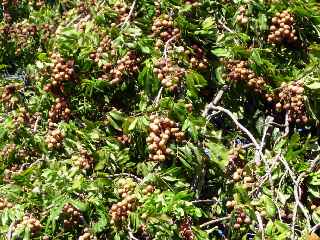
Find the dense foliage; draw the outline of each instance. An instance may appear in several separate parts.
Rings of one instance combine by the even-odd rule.
[[[320,149],[319,144],[320,88],[320,4],[315,0],[156,0],[71,0],[1,0],[0,23],[0,82],[1,86],[0,121],[0,231],[3,239],[133,239],[183,239],[187,240],[200,239],[319,239],[320,219]]]

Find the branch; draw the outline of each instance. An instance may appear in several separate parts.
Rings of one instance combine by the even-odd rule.
[[[137,0],[134,0],[130,8],[129,14],[128,15],[122,25],[122,29],[124,28],[126,24],[128,24],[131,17],[133,13],[133,11],[135,7]]]
[[[135,237],[132,230],[130,226],[130,221],[128,221],[128,226],[127,224],[129,237],[131,240],[139,240],[139,239]]]
[[[160,88],[158,93],[154,101],[154,105],[156,105],[156,107],[159,103],[161,95],[163,90],[163,86],[160,87],[162,88]]]
[[[38,125],[39,119],[40,121],[40,117],[39,115],[36,119],[33,130],[33,133],[36,133],[37,131]]]
[[[218,91],[218,92],[215,97],[210,103],[206,105],[205,110],[203,112],[202,116],[205,117],[209,115],[209,111],[212,110],[212,107],[218,104],[218,103],[221,99],[227,87],[225,84],[222,89]]]
[[[227,217],[222,217],[217,219],[213,219],[213,220],[207,222],[200,225],[200,228],[202,228],[206,226],[221,222],[221,221],[230,220],[231,218],[231,216],[225,216]]]
[[[284,137],[288,136],[289,134],[290,129],[289,126],[289,113],[290,112],[286,111],[285,120],[285,125],[284,123],[285,128],[285,132],[283,136]]]

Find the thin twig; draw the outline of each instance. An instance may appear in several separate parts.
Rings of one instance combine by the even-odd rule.
[[[135,7],[137,1],[135,0],[134,0],[130,8],[129,14],[128,15],[122,25],[122,29],[123,28],[127,25],[125,24],[128,24],[131,17],[133,13],[133,11]]]
[[[174,35],[174,36],[167,40],[167,42],[165,43],[163,55],[165,62],[167,63],[168,56],[167,52],[168,54],[168,49],[170,44],[171,44],[172,41],[176,39],[177,35]]]
[[[40,121],[40,117],[39,115],[36,119],[33,130],[33,133],[36,133],[37,131],[38,125],[39,119]]]
[[[262,240],[263,240],[265,239],[264,232],[263,224],[261,215],[260,214],[257,210],[256,212],[255,212],[259,227],[259,229],[261,233]]]
[[[110,179],[118,177],[124,177],[124,176],[133,178],[134,179],[138,182],[142,182],[144,180],[132,174],[128,173],[118,173],[120,174],[115,174],[107,176],[106,177]]]
[[[135,237],[132,230],[130,226],[130,221],[128,221],[128,226],[127,224],[128,230],[129,238],[133,240],[139,240],[139,239]]]
[[[289,113],[290,112],[286,111],[285,120],[285,125],[284,123],[285,127],[285,132],[283,136],[284,137],[288,136],[289,134],[290,129],[289,124]]]
[[[205,200],[195,200],[190,203],[197,204],[204,203],[213,204],[217,202],[217,200],[212,200],[209,199]]]
[[[154,101],[154,105],[156,105],[156,107],[159,103],[161,95],[163,90],[163,86],[160,87],[162,88],[160,88],[158,93]]]
[[[12,221],[12,223],[10,224],[8,232],[6,237],[7,237],[8,240],[11,240],[12,238],[13,228],[16,223],[16,221]]]
[[[219,90],[214,99],[208,104],[206,106],[203,112],[202,116],[205,117],[209,115],[209,111],[212,110],[212,106],[214,106],[218,104],[218,103],[221,99],[225,91],[227,86],[223,86],[223,88]]]
[[[202,228],[206,226],[221,222],[221,221],[230,220],[231,218],[231,216],[225,216],[227,217],[222,217],[217,219],[213,219],[213,220],[207,222],[200,225],[200,228]]]

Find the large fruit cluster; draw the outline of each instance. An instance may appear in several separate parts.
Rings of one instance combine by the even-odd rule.
[[[172,39],[177,40],[180,36],[180,31],[178,28],[174,27],[174,23],[172,17],[169,17],[171,16],[165,14],[165,15],[160,16],[155,19],[151,29],[152,31],[152,36],[156,38],[156,48],[160,50],[160,47],[164,46],[169,39]]]
[[[111,223],[116,223],[120,221],[122,221],[126,219],[130,213],[136,209],[137,200],[137,196],[134,193],[136,187],[136,183],[130,178],[125,178],[118,180],[118,193],[122,199],[122,200],[117,203],[113,204],[109,212],[111,216]]]
[[[178,66],[179,65],[174,65],[174,62],[170,59],[160,59],[159,61],[155,63],[155,66],[153,71],[154,73],[161,82],[163,86],[171,91],[172,91],[176,90],[180,81],[185,74],[185,69]]]
[[[116,50],[112,45],[112,39],[107,35],[108,36],[104,36],[99,45],[99,46],[96,51],[91,53],[90,56],[90,57],[94,62],[99,63],[99,62],[104,55],[109,53],[110,51],[111,56],[115,56],[116,54]],[[107,65],[103,64],[106,65],[102,68],[105,70],[109,69],[108,68],[108,66],[111,67],[112,65],[113,64]]]
[[[296,35],[296,31],[294,28],[294,19],[292,15],[286,10],[281,13],[276,13],[276,16],[272,18],[272,24],[270,27],[270,33],[268,36],[268,42],[275,44],[284,43],[291,43],[295,42],[299,39]]]
[[[94,160],[92,156],[88,151],[84,149],[80,149],[80,155],[74,155],[72,156],[72,160],[73,160],[75,165],[79,166],[80,169],[87,170],[92,169],[94,162]]]
[[[72,60],[66,60],[58,53],[53,53],[51,56],[53,64],[54,64],[52,68],[51,83],[46,84],[44,88],[45,91],[56,93],[57,91],[55,90],[57,90],[63,93],[64,91],[64,87],[63,82],[67,81],[71,81],[74,80],[75,75],[74,66],[74,61]]]
[[[279,90],[277,92],[275,98],[277,102],[275,106],[278,111],[287,111],[288,115],[288,122],[302,123],[304,124],[308,123],[309,119],[306,112],[303,92],[304,94],[304,89],[303,82],[301,81],[297,81],[287,84],[283,84]]]
[[[263,77],[259,76],[256,75],[253,70],[250,69],[247,61],[235,60],[231,61],[228,61],[226,64],[227,69],[229,73],[228,74],[228,78],[232,81],[238,82],[241,81],[243,82],[251,88],[256,92],[262,92],[266,86],[266,82]]]
[[[71,111],[65,98],[61,97],[55,99],[55,103],[51,108],[49,112],[49,117],[48,121],[49,127],[51,122],[54,123],[61,122],[59,121],[65,120],[63,121],[68,121],[70,117]]]
[[[34,236],[38,234],[41,231],[42,227],[42,226],[39,220],[35,218],[30,215],[25,215],[27,216],[24,216],[22,221],[12,227],[13,233],[14,236],[16,231],[17,232],[18,232],[22,230],[27,228],[30,232],[32,236]]]
[[[181,142],[184,138],[184,132],[180,131],[178,124],[166,117],[159,117],[153,114],[150,118],[151,122],[149,126],[150,131],[149,135],[146,140],[148,145],[149,152],[149,160],[154,161],[165,161],[168,155],[172,154],[172,150],[168,146],[170,139],[176,140],[177,142]]]
[[[189,57],[191,65],[191,67],[196,69],[203,70],[208,68],[208,60],[205,56],[204,50],[199,46],[197,44],[193,44],[190,51],[188,48],[185,52]]]
[[[132,75],[138,71],[139,67],[138,66],[139,61],[140,63],[140,59],[141,58],[137,57],[136,53],[132,51],[128,51],[123,57],[118,60],[116,65],[112,68],[112,64],[107,64],[103,65],[103,70],[106,72],[98,79],[101,80],[107,80],[113,85],[118,84],[124,80],[124,78],[125,74]]]

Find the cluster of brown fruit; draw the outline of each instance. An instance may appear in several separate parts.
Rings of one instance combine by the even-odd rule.
[[[15,152],[16,148],[16,144],[6,144],[3,148],[1,152],[1,154],[0,152],[2,158],[8,158],[11,154]]]
[[[91,53],[90,55],[90,59],[91,59],[97,63],[98,63],[103,56],[103,55],[109,51],[112,56],[114,56],[116,55],[116,51],[114,47],[112,45],[112,41],[110,37],[108,36],[104,36],[100,43],[98,49],[97,47],[97,51]],[[109,69],[113,66],[108,64],[104,67],[102,68],[107,71],[109,66]]]
[[[134,211],[136,207],[136,197],[133,193],[132,195],[129,195],[119,202],[115,204],[113,204],[110,210],[111,219],[110,223],[113,224],[120,221],[124,221],[132,211]]]
[[[244,186],[242,186],[246,189],[249,189],[255,186],[256,183],[254,183],[254,178],[248,175],[248,173],[241,168],[239,168],[233,173],[232,178],[234,182],[244,181],[243,182]]]
[[[26,22],[22,22],[22,23],[13,24],[11,28],[10,29],[10,38],[15,40],[16,45],[16,49],[15,54],[18,55],[21,53],[22,49],[26,48],[30,38],[32,38],[36,36],[37,32],[37,27],[35,24],[31,24]]]
[[[43,0],[34,0],[36,1],[32,0],[29,0],[28,2],[29,6],[37,8],[40,8],[44,6],[45,5],[45,1]]]
[[[131,178],[123,178],[118,181],[118,193],[121,197],[123,199],[119,202],[115,204],[113,204],[109,212],[110,212],[111,218],[112,218],[111,223],[114,223],[119,221],[124,220],[128,217],[129,213],[135,210],[136,206],[136,202],[137,198],[134,192],[137,185]]]
[[[117,64],[113,69],[111,64],[107,66],[105,65],[104,65],[106,73],[102,75],[99,79],[100,80],[109,80],[110,84],[114,85],[119,83],[123,81],[123,76],[124,78],[125,73],[132,75],[138,71],[138,63],[140,62],[140,58],[136,56],[136,55],[133,51],[129,51],[126,55],[117,61]]]
[[[80,2],[77,6],[77,13],[80,14],[84,14],[84,15],[88,14],[88,9],[85,3],[84,2]]]
[[[182,223],[181,223],[179,228],[180,230],[180,234],[184,240],[194,240],[195,238],[195,236],[192,230],[192,223],[191,218],[187,217],[188,218],[183,219]]]
[[[84,149],[80,149],[80,156],[77,155],[73,155],[72,158],[73,162],[74,160],[75,165],[79,166],[80,169],[87,170],[92,169],[94,162],[94,160],[92,156],[88,151]]]
[[[131,139],[130,136],[124,134],[122,135],[117,137],[117,139],[121,144],[126,145],[130,144],[131,143]]]
[[[20,87],[16,84],[9,84],[4,87],[1,97],[1,100],[7,107],[11,109],[15,107],[17,104],[19,99],[15,96],[14,95],[18,89]]]
[[[8,208],[12,208],[13,206],[13,204],[9,202],[8,201],[6,198],[2,198],[1,196],[0,201],[0,210],[2,210]]]
[[[244,167],[243,154],[246,152],[240,147],[242,146],[237,146],[233,148],[229,151],[228,160],[228,164],[225,171],[227,172],[225,173],[235,172],[237,168],[241,168]]]
[[[54,53],[51,55],[52,61],[54,65],[52,69],[51,83],[45,85],[44,90],[48,92],[53,91],[53,87],[59,87],[60,91],[64,93],[64,86],[61,84],[65,81],[70,81],[74,79],[74,73],[75,75],[74,66],[74,62],[73,60],[69,60],[67,61],[63,59],[59,53]]]
[[[149,152],[149,160],[154,161],[165,161],[167,156],[173,153],[171,149],[167,147],[168,143],[170,139],[174,139],[178,142],[181,142],[184,138],[184,133],[179,130],[179,125],[173,121],[166,117],[160,117],[153,115],[150,118],[151,122],[149,125],[150,133],[146,140],[148,145]]]
[[[208,67],[208,60],[205,56],[203,49],[196,44],[193,44],[192,47],[191,52],[190,50],[186,50],[185,52],[189,57],[192,68],[201,69],[207,69]]]
[[[21,229],[25,229],[27,228],[29,229],[32,236],[36,235],[37,234],[41,231],[42,227],[42,226],[39,220],[35,218],[30,215],[25,215],[27,216],[24,216],[22,221],[16,225],[13,226],[13,232],[17,231],[17,232],[21,230]]]
[[[81,222],[82,215],[80,211],[76,208],[70,204],[65,204],[62,210],[63,225],[64,229],[68,230],[72,228],[73,227],[78,226]]]
[[[202,5],[200,1],[198,0],[186,0],[185,3],[185,4],[190,5],[194,7],[198,7]]]
[[[143,194],[148,196],[152,194],[155,190],[155,187],[152,185],[147,185],[142,191]]]
[[[243,81],[244,82],[256,92],[262,92],[266,85],[266,82],[263,77],[260,77],[255,74],[252,70],[248,68],[248,62],[244,61],[236,60],[232,60],[234,61],[228,61],[226,65],[227,68],[229,73],[228,72],[228,77],[231,81],[240,82],[238,81]]]
[[[268,42],[273,44],[286,43],[291,43],[295,42],[299,39],[296,35],[296,31],[294,28],[294,19],[292,15],[287,11],[286,10],[281,13],[276,13],[276,16],[272,18],[272,24],[270,27],[270,33],[268,36]]]
[[[129,14],[130,9],[129,8],[124,2],[118,2],[113,6],[113,10],[117,13],[117,17],[116,22],[114,22],[110,25],[113,27],[125,21]]]
[[[179,29],[174,27],[174,23],[172,17],[168,16],[170,15],[165,14],[156,18],[153,24],[151,29],[152,31],[152,36],[158,38],[156,37],[160,37],[159,41],[156,42],[156,48],[160,49],[160,47],[164,45],[168,40],[173,38],[177,39],[179,38],[181,33]]]
[[[79,236],[78,240],[97,240],[97,238],[90,233],[88,228],[85,228],[83,232],[85,232],[80,236]]]
[[[56,123],[62,120],[67,121],[69,120],[71,113],[71,111],[65,98],[61,97],[55,99],[55,103],[51,108],[49,112],[49,117],[48,122],[50,125],[50,122]]]
[[[236,19],[237,23],[241,25],[244,25],[248,23],[249,19],[246,15],[246,8],[243,6],[242,5],[239,9],[239,14]]]
[[[4,170],[3,179],[3,181],[7,183],[11,183],[11,181],[12,177],[20,172],[19,166],[16,164],[12,165],[11,167]]]
[[[62,133],[59,129],[55,129],[53,130],[49,130],[49,131],[46,137],[45,141],[47,144],[49,149],[60,148],[62,146],[62,142],[64,138],[64,133]]]
[[[180,67],[176,65],[174,65],[173,61],[170,59],[164,60],[166,59],[162,59],[155,63],[155,66],[153,72],[161,82],[163,86],[171,91],[173,91],[178,88],[178,84],[183,76],[185,75],[185,69]]]
[[[23,124],[26,125],[30,122],[30,115],[26,110],[24,107],[20,107],[18,112],[16,112],[16,114],[13,119],[13,122],[16,127]]]
[[[247,215],[243,209],[242,208],[238,208],[238,210],[237,208],[235,212],[236,218],[236,223],[232,226],[236,229],[240,229],[243,224],[248,225],[252,223],[252,221],[250,217],[248,216]]]
[[[12,21],[12,17],[9,11],[10,6],[11,8],[10,4],[14,5],[12,6],[17,6],[19,2],[17,1],[19,0],[3,0],[1,4],[2,6],[2,11],[3,17],[5,21],[6,22],[10,22]]]
[[[279,91],[274,98],[277,102],[275,106],[278,112],[284,110],[288,112],[288,121],[289,123],[293,122],[306,124],[310,120],[307,116],[304,101],[304,94],[303,96],[304,91],[303,82],[301,81],[298,81],[287,84],[283,83],[281,87],[278,91]]]
[[[45,43],[47,43],[51,36],[55,33],[56,29],[56,27],[52,24],[45,23],[47,24],[43,24],[41,28],[43,32],[41,36],[42,36],[42,41]]]

